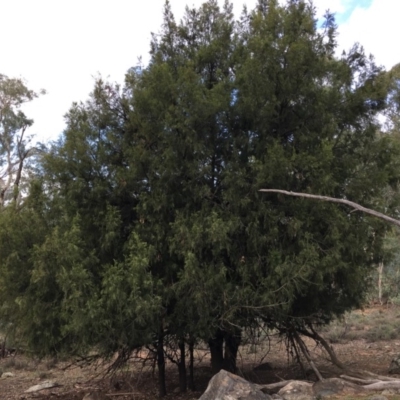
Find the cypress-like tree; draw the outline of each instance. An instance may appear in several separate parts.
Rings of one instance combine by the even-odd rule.
[[[165,394],[165,346],[171,342],[179,351],[178,364],[182,391],[186,388],[185,349],[201,339],[210,345],[214,373],[223,367],[234,371],[243,329],[260,325],[278,329],[293,341],[295,335],[360,305],[366,292],[368,274],[379,255],[386,226],[359,213],[350,213],[343,206],[262,194],[260,188],[275,188],[349,199],[377,209],[384,190],[397,184],[399,171],[392,167],[399,151],[393,142],[377,134],[377,114],[384,109],[388,86],[380,70],[358,45],[338,59],[335,55],[336,26],[329,13],[322,31],[317,29],[314,9],[308,1],[289,1],[283,6],[272,0],[260,0],[253,12],[244,11],[240,21],[234,21],[231,4],[210,0],[198,9],[187,9],[183,21],[176,23],[167,1],[161,33],[153,36],[149,66],[128,71],[123,89],[98,80],[88,103],[74,105],[67,115],[67,129],[45,159],[40,194],[34,208],[47,224],[47,233],[29,252],[32,280],[25,282],[33,293],[29,300],[37,310],[49,304],[58,312],[27,319],[37,334],[31,343],[40,343],[41,331],[53,338],[45,352],[63,349],[78,354],[95,347],[102,356],[119,352],[122,362],[136,349],[146,345],[155,349],[159,370],[160,394]]]
[[[161,240],[153,237],[150,241],[162,243],[159,254],[165,268],[169,259],[173,264],[162,272],[176,296],[191,305],[183,310],[173,303],[171,318],[176,311],[184,321],[186,312],[193,320],[188,327],[209,342],[215,372],[223,367],[234,370],[237,347],[240,342],[240,329],[261,320],[286,334],[311,324],[321,324],[362,303],[367,285],[366,279],[386,228],[379,221],[372,221],[363,215],[349,214],[343,207],[260,195],[257,189],[267,187],[325,194],[376,205],[381,189],[397,182],[398,174],[390,167],[395,151],[388,152],[387,141],[378,139],[375,115],[385,107],[385,87],[382,83],[381,71],[357,44],[339,59],[334,56],[336,29],[332,15],[327,14],[323,32],[318,31],[312,5],[307,2],[289,2],[283,6],[274,1],[260,1],[255,10],[242,16],[240,23],[233,22],[229,3],[221,11],[215,1],[210,1],[198,10],[187,10],[185,18],[180,25],[176,24],[167,4],[162,34],[153,41],[151,62],[136,93],[134,110],[141,117],[141,132],[148,135],[144,142],[149,150],[147,164],[149,189],[138,204],[150,212],[148,226],[153,235],[162,231]]]

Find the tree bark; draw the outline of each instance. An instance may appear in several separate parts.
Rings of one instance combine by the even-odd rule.
[[[191,391],[194,391],[195,389],[194,378],[194,341],[191,337],[189,340],[189,379],[188,386]]]
[[[241,334],[239,330],[237,332],[231,333],[226,332],[224,336],[225,344],[225,351],[223,363],[223,369],[233,373],[237,373],[237,367],[236,363],[237,355],[239,347],[241,340]]]
[[[165,373],[165,367],[164,344],[164,335],[163,324],[161,321],[158,335],[157,350],[157,362],[158,372],[159,396],[162,397],[166,396],[167,392],[166,390]]]
[[[223,333],[219,328],[215,336],[208,341],[209,346],[211,355],[211,361],[212,373],[215,374],[219,372],[223,367],[223,363],[224,359],[223,354]]]
[[[179,340],[179,344],[180,358],[178,363],[179,379],[180,392],[182,393],[186,392],[187,388],[186,366],[185,349],[185,343],[183,338]]]

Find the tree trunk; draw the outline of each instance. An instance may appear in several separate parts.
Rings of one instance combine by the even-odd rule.
[[[380,262],[378,268],[378,298],[380,305],[383,305],[382,294],[382,282],[383,270],[384,266],[383,262]]]
[[[19,192],[19,188],[20,182],[22,175],[22,173],[24,158],[20,158],[19,165],[17,172],[16,178],[14,183],[13,198],[16,206],[17,204],[17,203]]]
[[[225,342],[225,351],[223,365],[223,369],[236,374],[237,369],[236,360],[239,347],[241,340],[241,334],[239,330],[237,332],[231,333],[226,332],[224,336]]]
[[[211,361],[212,373],[215,374],[219,372],[223,367],[223,359],[224,361],[223,352],[223,333],[219,328],[214,338],[212,338],[208,341],[211,355]]]
[[[186,366],[185,351],[185,344],[184,339],[180,339],[179,341],[180,359],[178,363],[179,379],[180,392],[182,393],[186,392],[187,388]]]
[[[191,391],[193,391],[195,390],[194,379],[194,341],[191,337],[189,340],[189,379],[188,386]]]
[[[163,325],[161,321],[160,325],[158,337],[157,348],[157,363],[158,369],[159,391],[159,396],[162,397],[166,396],[167,392],[166,393],[165,372],[165,368],[164,345],[164,336]]]

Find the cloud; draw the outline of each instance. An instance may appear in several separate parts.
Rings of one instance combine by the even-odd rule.
[[[36,120],[31,132],[38,133],[42,139],[55,138],[65,129],[63,117],[73,101],[84,101],[93,87],[93,76],[99,74],[121,83],[127,69],[136,65],[139,56],[143,56],[144,63],[148,60],[149,45],[152,32],[158,32],[161,25],[164,0],[145,0],[140,2],[132,0],[13,0],[2,3],[2,22],[0,26],[0,35],[2,39],[0,73],[25,78],[29,87],[37,90],[44,87],[49,93],[26,107],[27,114]],[[364,44],[367,51],[375,54],[378,62],[388,67],[400,61],[396,46],[392,44],[400,35],[397,20],[400,3],[388,0],[369,0],[313,0],[317,10],[317,16],[321,17],[328,8],[344,21],[340,25],[339,43],[341,48],[349,48],[356,40]],[[169,0],[177,20],[182,17],[186,4],[198,7],[204,0]],[[236,16],[240,13],[245,2],[251,10],[258,0],[233,0]]]
[[[383,65],[388,69],[400,62],[400,50],[396,44],[397,40],[400,36],[400,25],[397,18],[400,14],[400,2],[389,0],[374,0],[369,8],[356,7],[348,20],[339,26],[339,44],[341,49],[348,49],[356,42],[362,43],[367,53],[372,53],[375,57],[378,64]]]
[[[146,63],[149,59],[151,32],[159,32],[162,22],[162,13],[165,0],[145,0],[140,2],[129,0],[34,0],[15,0],[2,3],[2,22],[0,26],[0,37],[8,39],[2,41],[2,60],[0,72],[9,76],[25,77],[29,87],[37,90],[44,88],[49,93],[25,107],[26,113],[34,118],[35,123],[31,130],[39,134],[42,140],[57,137],[65,127],[63,116],[69,109],[73,101],[85,101],[93,86],[93,76],[100,74],[104,77],[122,83],[126,71],[137,64],[139,56]],[[171,0],[171,6],[177,20],[182,18],[186,5],[199,7],[204,0]],[[235,7],[239,14],[245,1],[238,0]],[[257,0],[246,0],[252,7]]]

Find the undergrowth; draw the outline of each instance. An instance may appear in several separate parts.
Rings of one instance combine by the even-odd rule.
[[[347,313],[341,318],[334,321],[330,324],[322,329],[321,334],[332,343],[346,343],[350,341],[363,339],[368,342],[386,341],[400,339],[400,326],[399,322],[400,316],[400,307],[392,305],[384,310],[382,308],[374,309],[357,310],[352,312]]]

